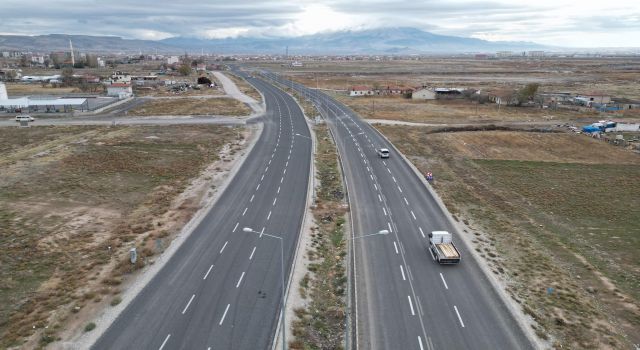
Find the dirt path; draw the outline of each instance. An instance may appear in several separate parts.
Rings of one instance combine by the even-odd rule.
[[[229,78],[221,72],[215,71],[217,72],[213,72],[215,76],[221,83],[225,92],[230,96],[240,101],[245,103],[251,107],[255,114],[259,114],[264,112],[262,106],[259,102],[243,93],[239,90],[236,84]]]

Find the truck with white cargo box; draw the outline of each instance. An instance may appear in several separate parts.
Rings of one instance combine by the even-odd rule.
[[[459,252],[453,243],[452,238],[452,234],[446,231],[432,231],[429,235],[429,250],[432,256],[432,258],[440,264],[455,264],[460,263],[461,257]]]

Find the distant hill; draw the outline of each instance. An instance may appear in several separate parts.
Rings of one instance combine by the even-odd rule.
[[[517,51],[550,49],[545,46],[529,42],[495,42],[471,38],[439,35],[412,28],[401,27],[399,28],[382,28],[358,31],[346,31],[309,35],[297,37],[262,37],[256,38],[244,37],[221,39],[203,39],[183,37],[174,37],[158,41],[142,40],[130,40],[112,36],[92,36],[55,34],[35,36],[20,36],[0,35],[0,50],[12,50],[42,52],[68,50],[70,38],[75,49],[87,52],[113,52],[134,53],[138,52],[181,53],[185,51],[196,52],[203,51],[227,54],[283,54],[287,46],[291,54],[408,54],[493,52],[504,50]]]
[[[283,53],[288,45],[289,53],[300,54],[370,54],[451,53],[474,52],[492,52],[506,50],[542,50],[549,47],[529,42],[493,42],[479,39],[439,35],[413,28],[401,27],[399,28],[385,28],[357,31],[346,31],[318,34],[287,38],[283,37],[255,38],[248,38],[244,37],[223,39],[204,39],[175,37],[162,40],[163,43],[189,50],[204,50],[228,53]]]
[[[85,52],[112,52],[135,53],[140,51],[149,53],[158,50],[158,52],[180,52],[180,48],[174,47],[158,41],[140,40],[130,40],[112,36],[94,36],[80,35],[50,34],[49,35],[27,36],[0,35],[0,50],[10,50],[40,52],[61,51],[69,49],[69,39],[71,39],[73,44],[74,49]]]

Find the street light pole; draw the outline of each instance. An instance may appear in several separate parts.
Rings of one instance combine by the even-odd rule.
[[[266,236],[272,238],[278,239],[280,241],[281,259],[281,277],[282,291],[281,295],[282,301],[281,309],[282,329],[282,350],[286,350],[286,319],[285,312],[286,314],[285,305],[285,278],[284,261],[284,257],[283,238],[279,236],[268,234],[261,232],[256,231],[248,227],[244,227],[243,230],[245,232],[255,233],[259,235],[259,237]]]

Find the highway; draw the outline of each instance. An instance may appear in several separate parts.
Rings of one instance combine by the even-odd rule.
[[[162,269],[125,309],[91,348],[100,349],[267,349],[272,346],[280,315],[282,287],[281,258],[281,241],[284,254],[285,275],[288,279],[303,220],[307,198],[310,163],[312,156],[310,133],[302,112],[291,97],[259,79],[247,78],[263,94],[266,102],[263,132],[249,155],[215,205]],[[262,235],[243,231],[244,226],[266,233]],[[283,239],[273,239],[266,234],[278,236]]]
[[[355,319],[353,327],[356,336],[349,341],[361,349],[529,349],[532,345],[465,246],[461,241],[460,236],[423,183],[400,155],[392,153],[389,159],[383,160],[377,156],[375,149],[380,147],[393,148],[377,131],[344,105],[325,94],[282,79],[272,73],[264,72],[266,76],[294,88],[308,97],[319,107],[335,137],[346,180],[353,224],[353,236],[365,235],[384,229],[390,230],[390,234],[354,240],[353,253],[355,260],[353,278],[356,292],[352,293]],[[462,263],[452,266],[441,266],[434,262],[427,249],[428,233],[437,230],[446,230],[454,233],[454,239],[462,255]]]

